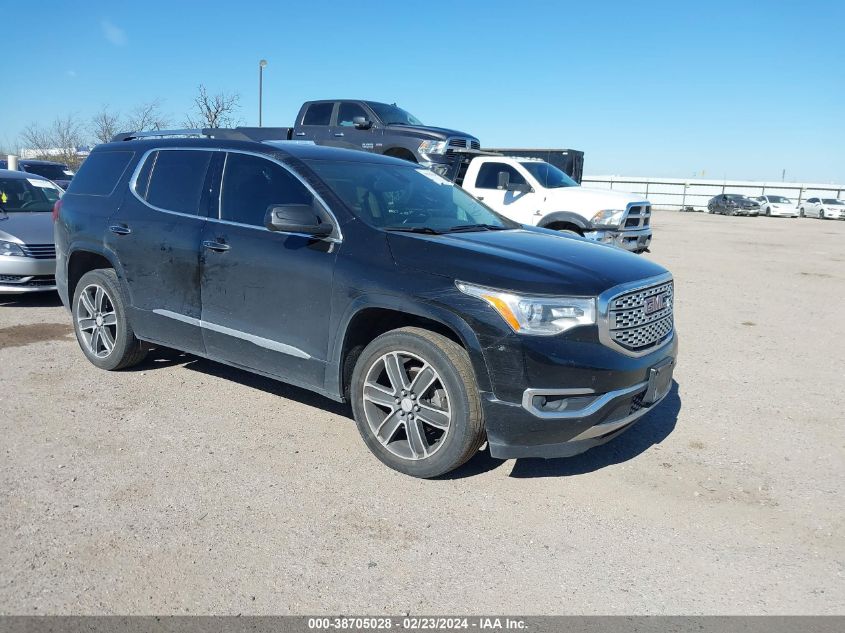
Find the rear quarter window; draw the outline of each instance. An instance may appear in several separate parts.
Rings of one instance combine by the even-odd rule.
[[[102,151],[93,153],[83,162],[68,188],[68,193],[81,195],[108,196],[112,194],[126,171],[134,155],[133,151]]]

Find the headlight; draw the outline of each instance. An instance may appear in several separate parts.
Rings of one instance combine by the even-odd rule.
[[[620,225],[625,214],[625,210],[614,210],[602,210],[595,214],[591,220],[594,225],[598,226],[617,227]]]
[[[505,320],[514,332],[520,334],[546,336],[558,334],[578,326],[595,324],[596,320],[596,302],[594,298],[549,296],[534,296],[522,295],[456,281],[457,288],[463,293],[484,300]]]
[[[0,241],[0,256],[14,256],[25,257],[25,254],[18,244],[13,242],[5,241]]]
[[[447,142],[445,141],[426,140],[421,142],[419,149],[419,153],[430,155],[441,155],[446,152]]]

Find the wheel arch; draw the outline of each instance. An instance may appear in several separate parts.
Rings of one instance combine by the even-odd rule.
[[[439,333],[461,345],[468,353],[480,391],[489,391],[491,386],[480,344],[474,332],[464,320],[454,313],[430,304],[417,304],[409,306],[398,298],[384,296],[379,298],[361,297],[350,306],[341,321],[327,368],[327,389],[337,392],[346,400],[350,380],[356,360],[367,344],[385,332],[405,326],[415,326]]]
[[[419,162],[415,154],[408,148],[401,146],[394,146],[387,149],[383,153],[383,155],[406,160],[410,162],[417,163]]]
[[[548,214],[542,217],[537,225],[538,227],[554,229],[560,227],[572,226],[580,232],[592,229],[592,225],[589,220],[576,213],[568,211],[556,211]]]
[[[67,257],[66,272],[68,300],[72,301],[77,284],[83,275],[92,270],[103,268],[113,268],[117,274],[120,282],[122,275],[122,271],[118,265],[116,255],[106,250],[86,245],[77,247],[71,249]]]

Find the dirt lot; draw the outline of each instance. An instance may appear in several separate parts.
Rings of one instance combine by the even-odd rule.
[[[110,374],[93,368],[79,351],[66,314],[54,296],[0,301],[0,435],[0,613],[418,613],[842,613],[845,609],[845,400],[843,392],[845,261],[845,222],[656,213],[653,258],[675,273],[681,354],[676,387],[665,403],[621,438],[577,458],[550,461],[496,461],[483,454],[448,479],[421,482],[389,471],[368,454],[345,407],[300,390],[175,352],[156,352],[137,370]]]

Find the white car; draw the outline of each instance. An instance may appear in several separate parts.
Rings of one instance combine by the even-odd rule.
[[[798,209],[793,201],[786,197],[775,195],[765,195],[754,198],[760,205],[762,215],[770,216],[789,217],[794,218],[798,217]]]
[[[647,251],[652,239],[650,202],[641,196],[617,191],[582,187],[561,170],[540,159],[499,156],[480,156],[470,162],[461,186],[472,195],[502,215],[523,224],[573,233],[594,241],[614,245],[636,253]]]
[[[802,204],[799,211],[800,217],[815,217],[821,219],[845,219],[845,201],[840,199],[811,197]]]

